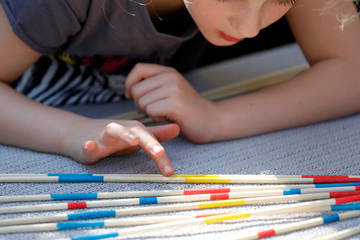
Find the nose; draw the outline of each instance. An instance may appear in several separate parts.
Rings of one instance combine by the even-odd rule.
[[[242,36],[246,38],[250,38],[254,37],[258,35],[261,29],[262,21],[262,7],[261,5],[253,4],[247,4],[247,6],[243,5],[242,6],[238,8],[234,8],[233,11],[232,15],[228,18],[231,26]]]

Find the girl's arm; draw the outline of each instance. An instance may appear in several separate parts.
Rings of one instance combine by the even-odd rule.
[[[338,20],[342,13],[352,8],[351,1],[339,1],[335,9],[340,15],[328,14],[320,17],[320,10],[324,8],[328,0],[301,0],[287,15],[295,36],[303,50],[311,66],[310,69],[282,83],[245,95],[213,103],[204,99],[173,69],[158,66],[143,64],[137,66],[130,74],[126,82],[126,90],[128,97],[133,97],[138,108],[156,120],[168,119],[179,124],[184,135],[194,142],[203,143],[244,137],[323,121],[356,113],[360,111],[360,49],[357,45],[360,41],[360,23],[358,19],[346,25],[344,31],[339,28],[340,24]]]
[[[360,57],[360,49],[357,45],[360,41],[360,23],[358,19],[350,23],[346,24],[343,31],[339,19],[353,7],[351,1],[338,1],[338,4],[325,15],[320,15],[328,0],[301,0],[288,14],[288,19],[295,36],[305,55],[310,65],[310,69],[282,83],[242,97],[224,101],[218,103],[223,121],[222,125],[227,126],[233,125],[235,129],[227,128],[226,136],[234,137],[239,136],[247,136],[328,120],[360,112],[360,73],[359,69]]]
[[[154,161],[164,175],[171,175],[174,171],[170,161],[158,141],[167,141],[178,135],[180,129],[174,124],[150,128],[146,128],[137,121],[124,121],[104,119],[91,119],[58,109],[46,106],[31,100],[12,89],[8,84],[18,77],[39,58],[40,54],[34,51],[26,45],[13,33],[3,8],[0,3],[0,122],[0,144],[5,144],[45,152],[60,154],[69,156],[80,162],[89,164],[114,153],[119,154],[124,154],[136,151],[142,148]]]

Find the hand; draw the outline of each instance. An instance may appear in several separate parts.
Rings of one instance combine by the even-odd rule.
[[[126,79],[125,84],[126,94],[127,98],[133,98],[138,109],[150,117],[155,121],[161,121],[166,120],[179,124],[182,132],[189,140],[199,143],[204,143],[214,140],[217,129],[217,123],[216,119],[219,115],[217,113],[216,105],[212,102],[205,99],[194,90],[188,82],[182,75],[172,68],[159,65],[139,63],[135,66]]]
[[[172,124],[150,127],[147,128],[137,121],[133,121],[119,120],[109,123],[109,120],[101,119],[97,120],[91,119],[78,128],[77,133],[79,137],[75,138],[76,143],[71,144],[72,148],[72,157],[79,162],[86,164],[91,164],[95,163],[101,159],[110,155],[121,155],[130,154],[142,149],[150,156],[164,176],[169,176],[173,174],[174,169],[162,146],[158,142],[167,141],[175,137],[179,134],[179,126]],[[81,147],[78,146],[80,142]]]

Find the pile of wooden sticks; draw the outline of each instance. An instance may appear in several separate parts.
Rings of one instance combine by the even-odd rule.
[[[28,205],[6,206],[0,208],[0,216],[4,214],[58,210],[109,207],[115,207],[129,205],[151,205],[146,206],[112,210],[50,215],[25,218],[0,219],[0,234],[27,232],[54,231],[83,228],[101,228],[127,226],[136,226],[125,228],[105,234],[76,237],[68,239],[102,239],[116,237],[124,237],[141,232],[172,228],[200,224],[210,224],[244,218],[273,214],[284,214],[315,211],[343,211],[339,213],[292,223],[285,226],[266,229],[242,235],[235,239],[258,239],[308,228],[347,219],[360,217],[360,176],[308,175],[175,175],[169,177],[153,174],[132,175],[127,174],[0,174],[0,183],[29,182],[138,182],[187,183],[210,183],[262,184],[244,187],[238,185],[231,187],[174,190],[111,192],[54,194],[32,195],[0,196],[0,203],[63,200],[80,200],[85,199],[90,201]],[[258,204],[282,203],[280,202],[292,202],[282,206],[256,210],[207,215],[160,216],[153,217],[119,218],[124,216],[200,209],[221,208]],[[342,239],[360,233],[360,226],[320,238],[324,239]]]

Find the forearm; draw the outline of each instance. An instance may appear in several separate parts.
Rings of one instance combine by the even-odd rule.
[[[308,70],[285,82],[250,94],[222,101],[217,103],[220,114],[219,129],[221,129],[221,134],[217,134],[218,138],[224,138],[215,140],[222,140],[250,136],[264,133],[323,121],[355,113],[360,111],[360,87],[359,74],[354,63],[340,58],[325,60],[315,64]]]
[[[167,141],[177,136],[180,130],[176,124],[169,124],[161,126],[156,126],[147,128],[137,121],[108,119],[92,119],[51,107],[35,102],[20,94],[6,84],[0,82],[0,100],[3,104],[0,105],[0,144],[5,144],[39,151],[64,155],[68,156],[79,162],[86,164],[93,164],[103,158],[113,154],[118,155],[129,154],[142,149],[150,156],[164,176],[170,176],[174,171],[171,163],[159,141]]]
[[[39,151],[68,155],[70,151],[67,148],[66,143],[67,138],[71,137],[75,130],[77,128],[81,125],[81,121],[85,122],[86,118],[64,111],[37,103],[18,93],[6,84],[0,82],[0,100],[2,103],[0,106],[0,143]]]

